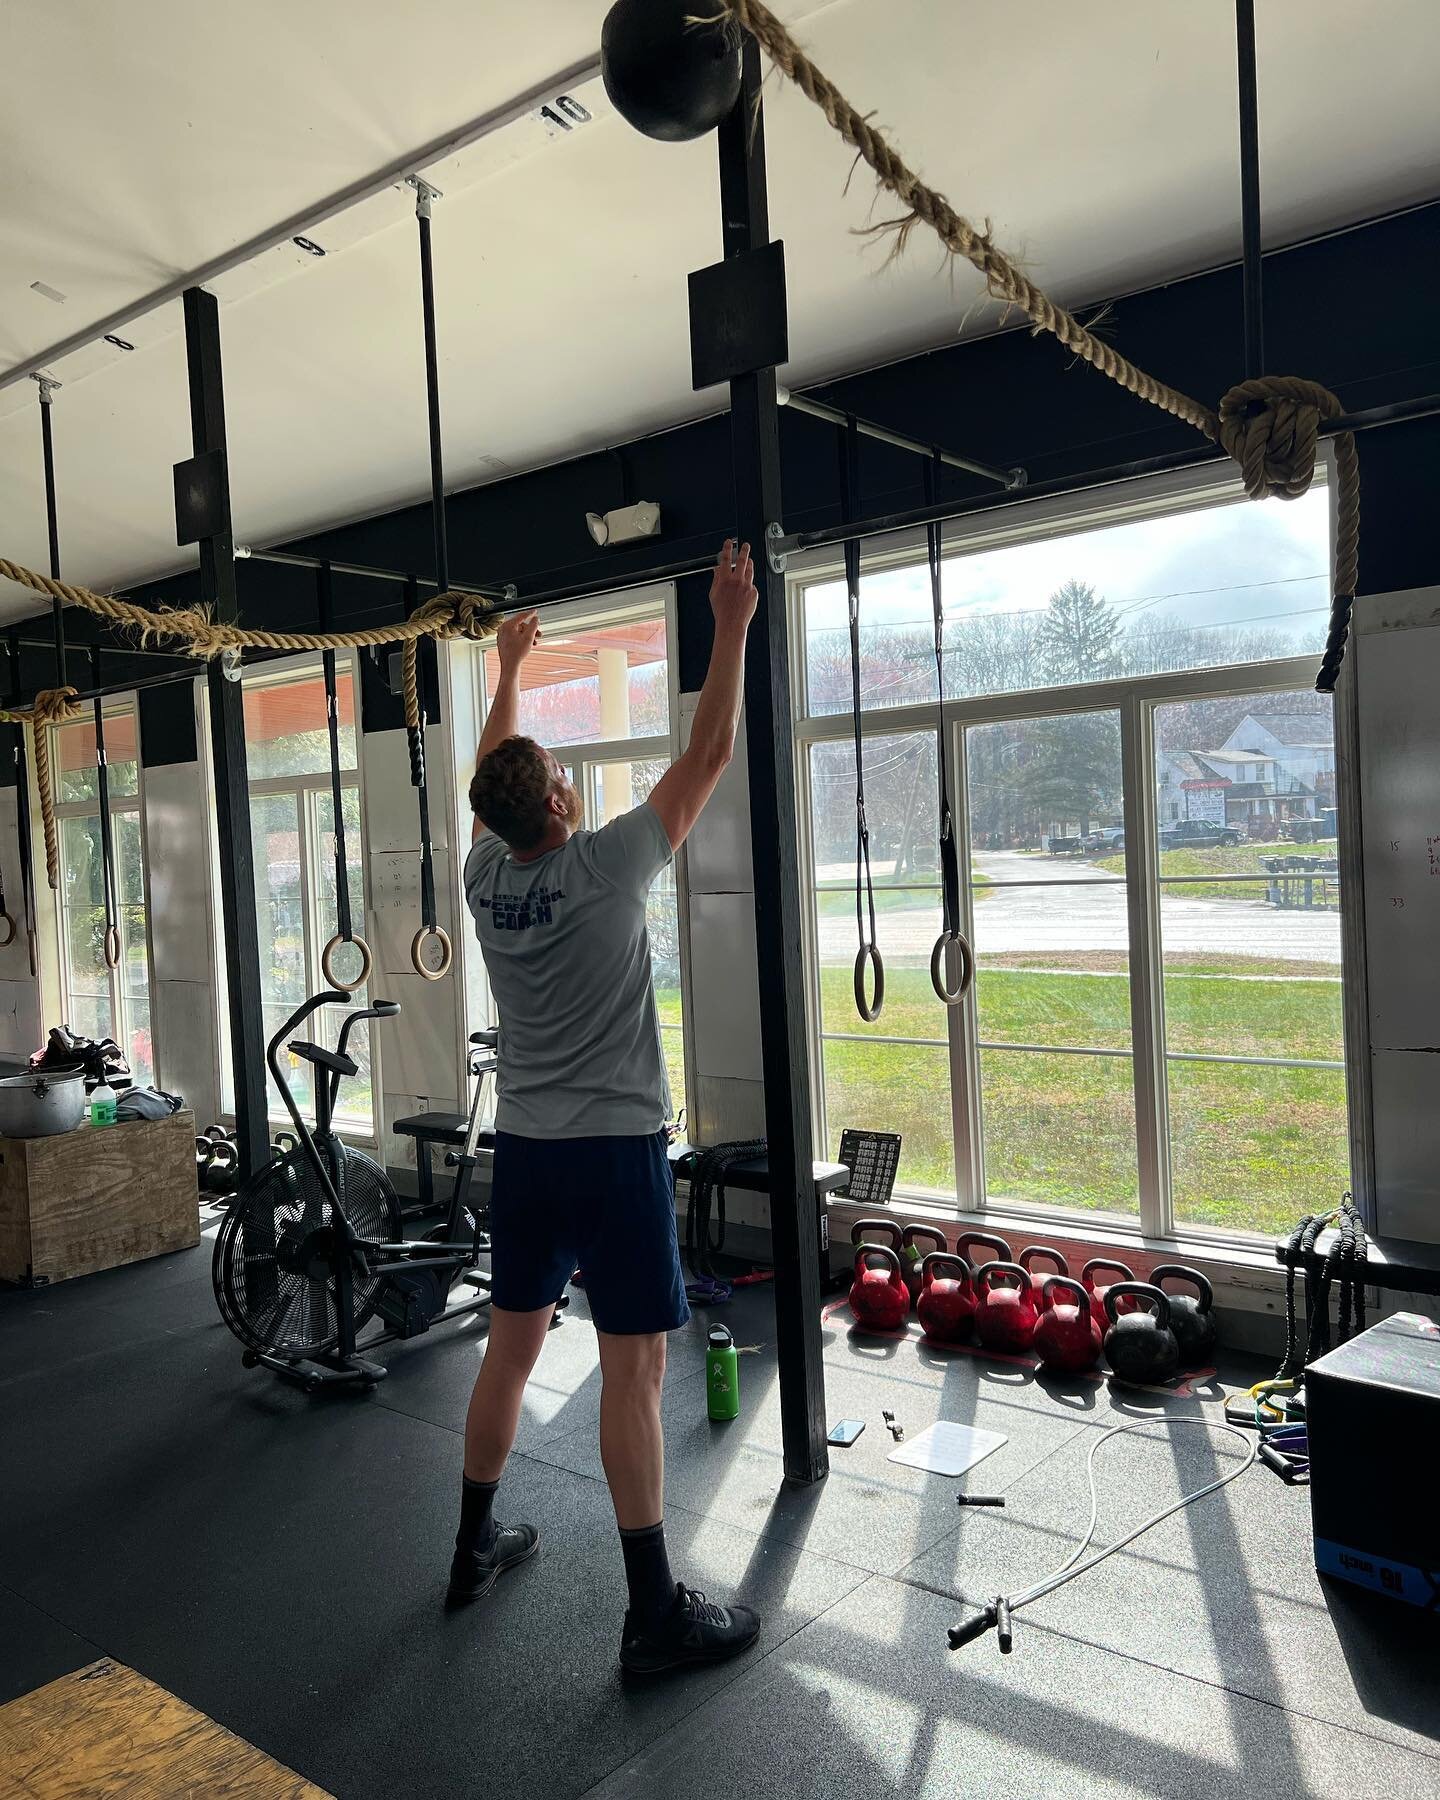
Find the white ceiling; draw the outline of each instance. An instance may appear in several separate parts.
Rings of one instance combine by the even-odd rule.
[[[606,0],[430,0],[410,16],[376,0],[256,0],[221,8],[179,0],[7,0],[7,97],[0,116],[0,370],[594,54]],[[1072,304],[1188,272],[1239,252],[1232,0],[1112,0],[1081,10],[1069,0],[791,0],[779,8],[825,68],[960,208],[992,222],[1039,282]],[[579,92],[596,121],[558,142],[528,118],[426,172],[445,193],[434,223],[447,486],[458,488],[713,411],[718,397],[690,392],[684,276],[720,254],[714,140],[676,147],[644,140],[609,111],[598,83]],[[221,303],[236,536],[259,544],[417,499],[429,490],[423,366],[412,197],[390,189],[314,232],[330,253],[321,261],[286,246],[210,284]],[[1264,212],[1269,242],[1343,224],[1439,193],[1434,72],[1440,64],[1440,10],[1433,0],[1267,0],[1258,10]],[[822,116],[775,77],[766,90],[772,229],[786,240],[794,386],[941,343],[992,324],[968,269],[945,273],[923,236],[897,264],[851,233],[871,218],[871,195]],[[176,570],[170,465],[190,452],[179,303],[175,302],[122,329],[135,354],[97,345],[52,365],[64,571],[78,581],[117,585]],[[46,544],[35,387],[28,381],[0,392],[0,554],[44,567]],[[18,590],[0,587],[0,617],[22,605]],[[31,290],[36,279],[66,294],[60,305]]]

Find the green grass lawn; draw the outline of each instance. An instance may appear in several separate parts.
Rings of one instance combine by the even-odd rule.
[[[1187,1221],[1270,1232],[1287,1228],[1301,1212],[1332,1201],[1349,1181],[1342,1072],[1174,1062],[1170,1066],[1172,1162],[1177,1216]],[[1126,1057],[1100,1058],[994,1049],[981,1052],[987,1183],[991,1195],[1132,1214],[1137,1208],[1131,1065]],[[827,1109],[834,1146],[844,1125],[899,1130],[905,1136],[900,1179],[911,1185],[952,1189],[951,1106],[943,1014],[923,969],[889,970],[885,1011],[879,1026],[865,1027],[855,1016],[848,969],[823,970],[822,997],[827,1030],[856,1034],[853,1040],[825,1043]],[[1250,976],[1265,970],[1257,959],[1205,957],[1166,976],[1169,1048],[1193,1052],[1340,1059],[1340,988],[1335,974],[1290,977],[1290,965],[1272,965],[1278,980],[1217,980],[1237,961]],[[1075,974],[982,960],[977,986],[981,1038],[994,1043],[1063,1044],[1129,1048],[1129,992],[1123,969]],[[863,1040],[880,1033],[940,1041],[898,1046]]]
[[[1244,843],[1234,846],[1159,851],[1159,874],[1164,877],[1196,877],[1196,882],[1176,891],[1188,898],[1220,899],[1236,902],[1250,902],[1264,898],[1264,888],[1258,881],[1254,887],[1244,883],[1207,881],[1203,878],[1219,875],[1251,875],[1267,877],[1264,861],[1286,856],[1334,856],[1334,845],[1300,846],[1285,843],[1269,844]],[[1124,855],[1096,858],[1092,866],[1111,874],[1125,874]],[[1331,906],[1337,905],[1338,878],[1332,875],[1329,881]]]

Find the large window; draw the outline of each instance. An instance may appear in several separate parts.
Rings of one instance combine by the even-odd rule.
[[[267,1039],[306,996],[325,986],[319,960],[337,928],[334,825],[325,694],[319,667],[270,678],[246,678],[244,705],[264,1021]],[[365,936],[361,798],[358,772],[353,669],[342,661],[337,676],[341,784],[349,894],[354,931]],[[368,1025],[360,1025],[347,1046],[359,1065],[359,1077],[341,1082],[338,1120],[353,1129],[367,1131],[373,1127],[373,1088]],[[285,1073],[306,1113],[313,1105],[310,1064],[291,1058]],[[339,1009],[324,1008],[305,1028],[332,1048],[340,1021]],[[359,967],[358,951],[337,951],[337,971],[348,979]],[[365,1004],[367,988],[355,992],[355,1003]]]
[[[578,787],[584,801],[586,825],[594,829],[643,802],[672,760],[674,749],[667,620],[662,599],[653,598],[597,617],[594,612],[555,623],[547,613],[542,641],[523,666],[518,728],[550,749]],[[651,889],[648,918],[657,1008],[675,1110],[684,1107],[686,1090],[681,978],[680,920],[674,864],[670,864]],[[492,650],[482,657],[487,703],[498,677],[498,658]]]
[[[62,872],[59,900],[62,999],[66,1021],[74,1031],[97,1040],[112,1036],[126,1054],[137,1085],[154,1082],[154,1054],[151,1031],[145,873],[142,849],[136,711],[130,702],[105,707],[104,725],[120,953],[117,968],[107,968],[104,950],[106,923],[96,746],[93,716],[54,729],[53,758]]]
[[[862,1025],[853,1005],[855,782],[843,581],[823,570],[795,585],[804,652],[802,716],[819,1122],[832,1154],[846,1125],[902,1131],[901,1185],[977,1207],[1103,1211],[1159,1232],[1277,1231],[1348,1185],[1333,706],[1311,684],[1328,608],[1328,515],[1323,490],[1298,503],[1234,504],[1224,490],[1183,496],[1173,490],[1100,518],[1059,518],[949,545],[944,568],[946,718],[939,733],[928,574],[915,550],[874,563],[861,582],[866,796],[888,996],[880,1021]],[[940,926],[936,749],[947,757],[977,974],[972,1005],[950,1014],[932,993],[928,959]]]

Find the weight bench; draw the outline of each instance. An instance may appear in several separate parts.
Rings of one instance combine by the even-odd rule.
[[[418,1195],[416,1204],[401,1207],[401,1216],[405,1219],[418,1218],[434,1212],[435,1204],[430,1153],[434,1145],[456,1150],[464,1148],[469,1121],[469,1114],[431,1111],[394,1120],[390,1128],[395,1134],[411,1137],[416,1145]],[[482,1090],[485,1081],[498,1067],[498,1029],[492,1028],[470,1035],[469,1074],[478,1079]],[[477,1148],[494,1150],[494,1131],[483,1130],[478,1133]],[[474,1104],[479,1105],[481,1095],[478,1089]]]
[[[828,1197],[848,1187],[853,1173],[845,1164],[816,1161],[812,1165],[813,1188],[817,1222],[817,1245],[823,1289],[829,1278],[829,1224],[827,1206]],[[768,1155],[763,1154],[732,1164],[726,1170],[724,1184],[727,1191],[740,1191],[772,1195]],[[688,1180],[703,1149],[682,1140],[669,1146],[668,1155],[675,1177]]]
[[[1367,1246],[1367,1259],[1364,1270],[1364,1285],[1404,1292],[1440,1295],[1440,1246],[1395,1238],[1369,1236]],[[1308,1258],[1298,1248],[1292,1253],[1287,1239],[1277,1240],[1275,1248],[1276,1261],[1283,1267],[1293,1266],[1315,1277],[1320,1275],[1327,1255],[1334,1245],[1337,1234],[1333,1227],[1320,1234]]]

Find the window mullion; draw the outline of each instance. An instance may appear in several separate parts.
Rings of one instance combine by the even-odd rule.
[[[1121,706],[1121,736],[1134,1092],[1141,1229],[1148,1235],[1168,1235],[1172,1228],[1166,1068],[1164,1053],[1163,966],[1159,916],[1158,843],[1155,817],[1152,707],[1137,695],[1126,700]]]
[[[982,1210],[985,1204],[983,1137],[976,991],[974,986],[963,1005],[945,1007],[950,1053],[953,1146],[958,1205],[964,1210]],[[941,738],[940,752],[949,758],[948,781],[959,862],[961,928],[973,948],[974,918],[968,776],[964,726],[950,717]],[[957,974],[951,954],[946,979],[953,986]]]

